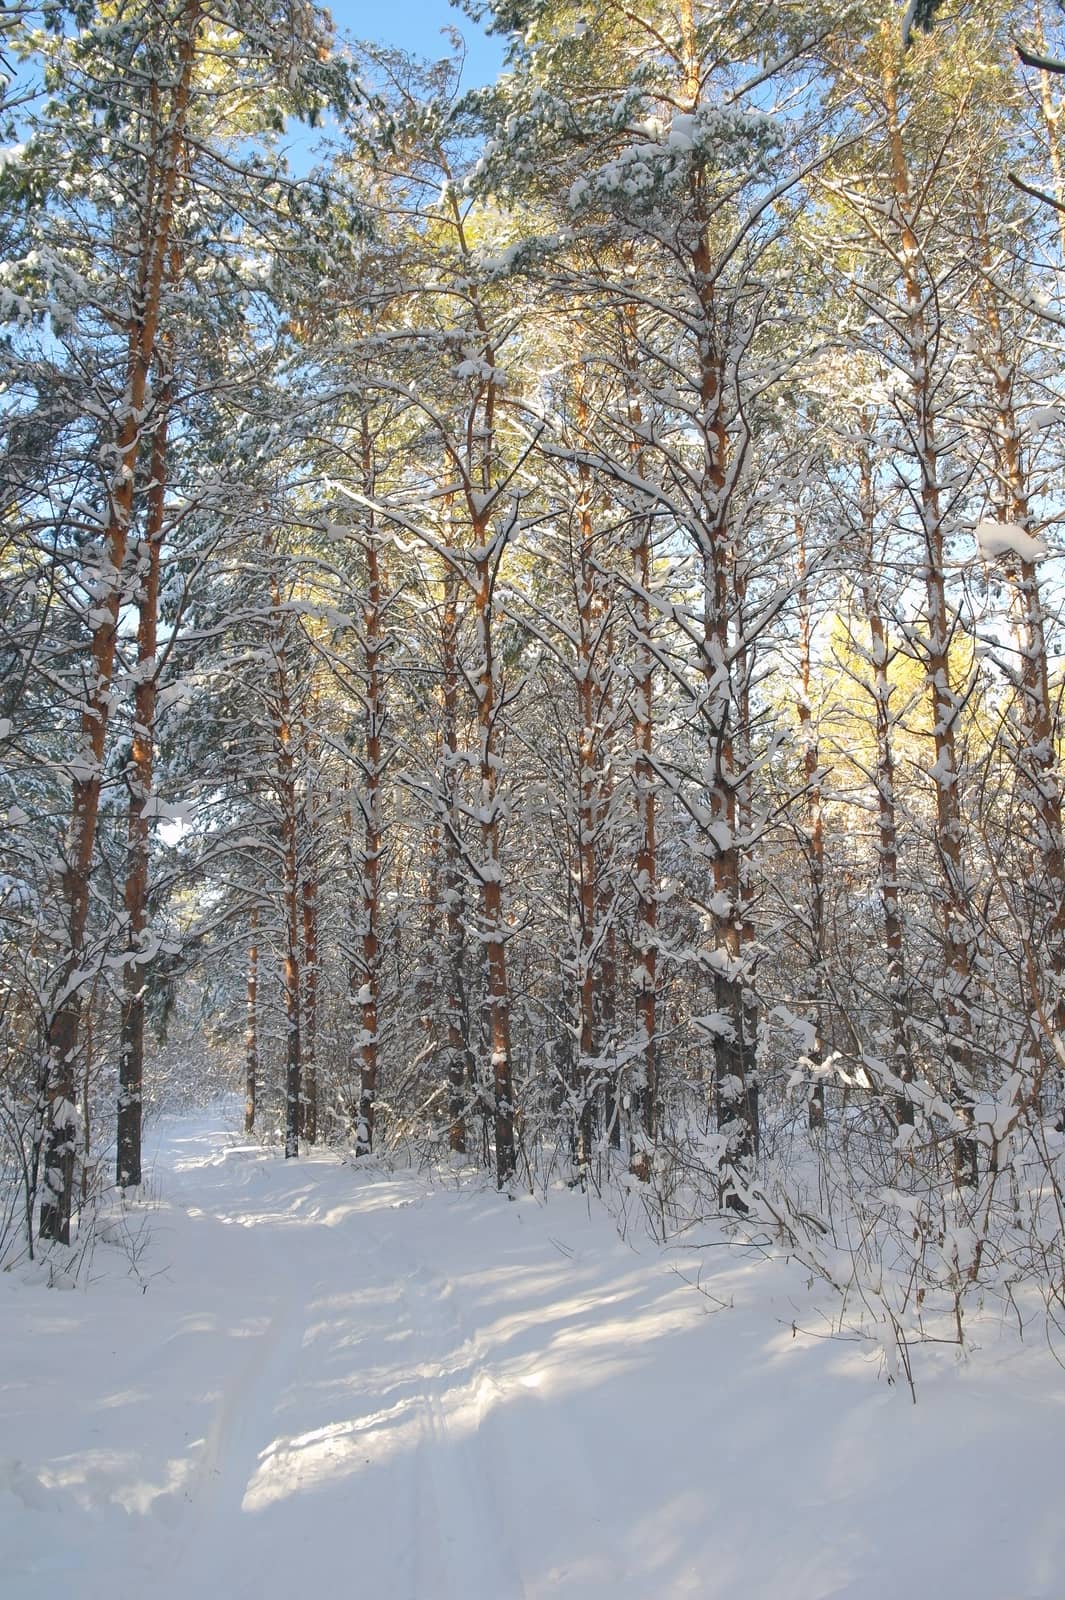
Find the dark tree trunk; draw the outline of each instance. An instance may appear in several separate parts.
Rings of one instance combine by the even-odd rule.
[[[288,650],[278,574],[271,575],[272,606],[271,628],[274,663],[273,703],[275,780],[280,819],[284,945],[282,965],[282,981],[285,1024],[285,1159],[298,1157],[301,1120],[302,1065],[300,983],[300,902],[299,815]]]
[[[965,866],[957,745],[960,702],[951,683],[950,645],[953,631],[947,604],[941,472],[934,381],[935,350],[926,321],[926,301],[921,280],[921,254],[911,218],[910,184],[894,70],[888,65],[884,75],[884,95],[893,189],[898,223],[908,365],[912,371],[913,435],[920,476],[919,497],[922,525],[927,634],[924,653],[935,753],[936,847],[942,871],[941,916],[944,960],[938,998],[944,1033],[946,1071],[954,1110],[965,1127],[973,1125],[973,1014],[975,998],[969,882]],[[978,1174],[978,1146],[975,1138],[966,1132],[953,1140],[953,1173],[957,1188],[975,1186]]]
[[[303,1086],[301,1099],[303,1137],[313,1145],[318,1136],[317,1016],[318,990],[318,882],[315,876],[304,878],[302,889],[303,957],[304,1001],[301,1036]]]
[[[108,519],[102,543],[105,567],[113,574],[106,595],[96,602],[88,677],[90,685],[81,720],[81,773],[73,780],[71,809],[62,880],[66,917],[66,956],[48,1024],[40,1077],[44,1119],[44,1188],[38,1230],[43,1239],[69,1243],[77,1133],[78,1059],[91,879],[108,728],[123,571],[133,514],[137,459],[160,320],[165,269],[168,261],[200,17],[199,0],[189,0],[181,20],[181,39],[161,156],[149,165],[134,308],[128,331],[126,398],[116,446],[118,468],[112,481]]]
[[[442,740],[444,800],[443,843],[445,906],[445,935],[447,1048],[446,1061],[450,1150],[454,1156],[467,1154],[466,1101],[474,1076],[469,1044],[469,1022],[465,976],[464,877],[461,858],[460,813],[458,799],[458,715],[459,691],[458,644],[458,576],[450,562],[444,570],[441,636],[443,722]]]
[[[809,930],[811,957],[811,1000],[814,1012],[816,1037],[808,1056],[813,1073],[808,1100],[808,1123],[811,1131],[819,1131],[825,1124],[825,1081],[818,1071],[824,1060],[823,1031],[825,936],[825,864],[821,785],[819,771],[819,739],[810,698],[812,687],[812,621],[804,527],[800,520],[796,525],[798,569],[797,595],[799,618],[800,676],[801,688],[797,704],[806,788],[805,852],[807,857]]]
[[[245,1097],[244,1128],[245,1134],[252,1134],[255,1125],[258,1076],[258,1033],[257,1020],[258,951],[257,934],[259,918],[258,906],[251,910],[247,972],[246,1024],[245,1045]]]
[[[167,426],[170,395],[169,382],[160,394],[158,422],[153,440],[147,516],[143,547],[144,566],[138,596],[138,645],[127,825],[128,863],[124,897],[127,920],[127,953],[121,1021],[117,1121],[116,1177],[120,1187],[134,1187],[141,1183],[141,1161],[145,1018],[145,994],[150,968],[145,947],[148,918],[151,827],[148,812],[154,773],[155,725],[158,675],[157,650],[159,586],[167,462]]]

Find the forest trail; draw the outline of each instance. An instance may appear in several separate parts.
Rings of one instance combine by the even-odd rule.
[[[917,1409],[880,1379],[868,1348],[792,1334],[805,1283],[792,1269],[717,1252],[661,1251],[634,1229],[622,1241],[607,1216],[575,1193],[508,1201],[492,1192],[355,1169],[322,1152],[293,1163],[235,1138],[217,1111],[167,1121],[158,1134],[150,1203],[108,1229],[91,1262],[90,1290],[46,1291],[39,1276],[9,1274],[0,1287],[0,1595],[13,1600],[66,1591],[82,1600],[144,1593],[154,1600],[270,1600],[344,1591],[384,1600],[671,1600],[886,1600],[901,1593],[950,1600],[1031,1600],[1061,1596],[1064,1546],[1055,1468],[1065,1383],[1043,1354],[931,1367]],[[687,1283],[702,1263],[706,1298]]]

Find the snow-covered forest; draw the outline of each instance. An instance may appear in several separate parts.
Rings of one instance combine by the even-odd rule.
[[[308,0],[13,1],[3,11],[0,119],[0,1258],[77,1273],[94,1229],[144,1196],[143,1126],[158,1110],[241,1094],[246,1134],[336,1188],[403,1171],[600,1209],[662,1246],[710,1238],[753,1262],[791,1261],[817,1298],[820,1332],[868,1343],[905,1395],[928,1341],[965,1352],[987,1320],[1057,1351],[1065,1339],[1065,836],[1062,819],[1062,470],[1065,463],[1065,12],[1036,4],[661,0],[477,0],[508,52],[497,83],[460,96],[457,66],[345,40]]]

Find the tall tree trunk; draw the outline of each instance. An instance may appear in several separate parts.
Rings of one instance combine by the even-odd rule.
[[[363,984],[360,993],[360,1096],[355,1155],[369,1155],[373,1146],[375,1106],[378,1079],[381,970],[379,929],[383,839],[382,794],[384,774],[383,743],[385,712],[380,658],[384,645],[382,622],[383,594],[378,540],[371,522],[366,535],[367,595],[363,620],[363,645],[367,678],[365,695],[364,728],[365,753],[364,766],[365,793],[362,801],[365,821],[362,880],[362,929],[361,962]],[[372,486],[372,461],[367,437],[365,444],[364,474]]]
[[[944,1031],[946,1069],[955,1113],[968,1128],[973,1124],[973,1025],[974,983],[969,905],[970,887],[965,867],[956,732],[962,704],[951,683],[950,646],[953,632],[947,607],[940,459],[933,377],[934,358],[921,283],[921,252],[911,219],[910,182],[899,111],[893,40],[885,40],[884,98],[893,190],[900,233],[900,261],[904,299],[904,331],[914,413],[912,427],[919,469],[927,632],[923,648],[933,727],[935,762],[932,770],[936,808],[936,845],[942,873],[943,976],[938,995]],[[958,1188],[976,1184],[978,1143],[967,1133],[954,1140],[954,1178]]]
[[[285,1158],[299,1157],[302,1075],[300,984],[300,902],[299,821],[294,730],[287,645],[277,570],[271,576],[272,605],[271,630],[274,665],[273,703],[275,772],[280,818],[284,941],[282,975],[285,1022]]]
[[[634,946],[634,977],[636,1017],[641,1046],[640,1067],[631,1080],[631,1171],[641,1182],[649,1181],[657,1124],[658,1073],[657,1028],[658,883],[657,878],[656,799],[657,784],[654,763],[652,608],[648,597],[652,580],[650,519],[641,518],[639,539],[633,554],[637,591],[635,601],[636,622],[633,729],[635,753],[634,786],[637,826],[635,867],[637,912]]]
[[[606,1091],[606,1112],[607,1136],[610,1147],[615,1150],[621,1150],[623,1111],[621,1078],[618,1060],[617,996],[617,929],[612,918],[605,930],[600,980],[597,992],[600,1034],[604,1055],[608,1063],[609,1076]],[[609,892],[605,886],[600,902],[602,915],[609,914]]]
[[[285,1022],[285,1159],[299,1156],[300,1111],[302,1067],[301,1052],[298,942],[299,938],[298,876],[293,870],[293,843],[287,836],[284,842],[284,872],[283,895],[285,930],[285,946],[283,960],[283,985]],[[291,830],[286,822],[285,835]]]
[[[875,502],[871,440],[872,419],[864,413],[861,422],[862,440],[859,451],[861,542],[861,594],[869,626],[875,720],[876,757],[875,770],[878,818],[877,880],[882,911],[893,1075],[903,1086],[912,1082],[913,1072],[909,1046],[905,983],[904,932],[900,900],[898,830],[895,793],[894,720],[891,707],[892,686],[889,675],[891,656],[878,581],[875,548]],[[895,1119],[902,1125],[913,1125],[915,1108],[904,1088],[895,1097]]]
[[[468,414],[461,471],[473,542],[466,579],[472,589],[477,655],[471,678],[477,704],[480,839],[482,859],[478,867],[481,904],[481,938],[485,954],[487,1014],[491,1062],[497,1187],[503,1189],[516,1171],[512,1064],[501,841],[503,806],[499,794],[500,755],[497,722],[502,710],[493,634],[494,587],[506,541],[491,536],[489,507],[497,484],[498,450],[496,414],[499,391],[492,337],[474,278],[467,287],[470,308],[482,345],[482,358],[490,375],[481,380]],[[463,261],[472,260],[456,184],[447,184],[450,216]]]
[[[71,812],[65,851],[62,885],[66,925],[66,953],[47,1029],[41,1080],[45,1119],[44,1185],[39,1224],[40,1237],[69,1244],[77,1129],[76,1122],[77,1069],[92,867],[101,794],[123,576],[134,504],[137,458],[144,425],[149,376],[156,349],[165,269],[169,256],[200,16],[200,0],[188,0],[180,20],[178,56],[159,161],[150,163],[146,178],[136,293],[128,334],[126,385],[115,450],[116,464],[99,566],[101,589],[94,598],[88,690],[81,720],[79,753],[72,767]]]
[[[92,1161],[91,1092],[93,1071],[95,1062],[94,1041],[97,985],[94,983],[86,1004],[84,1032],[84,1056],[81,1089],[82,1149],[80,1192],[82,1204],[88,1200],[92,1184]]]
[[[303,878],[301,898],[303,943],[303,968],[304,996],[301,1023],[301,1067],[302,1071],[301,1120],[303,1136],[310,1145],[317,1142],[318,1130],[317,1014],[318,1010],[318,878],[313,866],[311,873]]]
[[[601,690],[596,671],[596,653],[601,643],[601,590],[593,558],[592,484],[590,470],[583,463],[578,469],[579,489],[577,511],[579,545],[577,675],[578,737],[578,777],[577,860],[579,943],[577,962],[578,1062],[576,1081],[573,1085],[577,1165],[583,1174],[591,1160],[596,1092],[597,953],[599,946],[597,917],[601,899],[598,851],[601,819],[599,812],[602,782],[599,757]],[[578,418],[582,433],[587,433],[587,406],[582,392],[578,392]]]
[[[258,1017],[257,1013],[259,909],[257,905],[251,909],[247,969],[245,1056],[245,1095],[244,1132],[251,1135],[255,1126],[259,1063],[258,1058]]]
[[[116,1177],[120,1187],[134,1187],[141,1183],[141,1159],[145,1016],[145,994],[151,950],[145,948],[148,917],[151,827],[148,804],[152,792],[158,671],[157,652],[159,586],[167,465],[167,434],[170,387],[168,382],[160,394],[158,419],[153,439],[145,534],[142,542],[143,568],[138,595],[138,642],[127,822],[127,870],[124,898],[127,921],[127,959],[123,976],[124,990],[120,1029],[119,1086],[117,1117]]]
[[[636,914],[632,955],[637,1041],[640,1047],[630,1077],[630,1171],[641,1182],[649,1182],[657,1130],[658,1088],[657,987],[658,934],[657,925],[658,897],[656,818],[657,777],[654,762],[654,688],[653,609],[651,596],[653,556],[651,518],[638,508],[636,526],[632,536],[633,673],[634,687],[632,705],[633,787],[636,822],[635,878]],[[636,306],[630,303],[625,310],[626,368],[630,376],[627,386],[627,416],[631,462],[636,477],[643,471],[643,416],[636,378],[639,368],[639,320]],[[624,247],[625,275],[635,279],[635,257],[631,246]]]
[[[603,929],[601,961],[596,989],[597,1026],[601,1054],[606,1066],[605,1120],[608,1141],[612,1149],[620,1150],[623,1118],[621,1077],[618,1062],[617,994],[617,930],[614,906],[613,856],[606,842],[609,835],[604,830],[604,841],[599,867],[596,914],[598,925]],[[615,713],[612,684],[615,639],[613,622],[607,619],[604,631],[603,647],[606,666],[602,692],[601,713],[603,728],[613,730]],[[598,812],[607,830],[614,806],[614,783],[612,762],[607,751],[599,766]],[[614,579],[601,570],[597,575],[600,590],[608,586],[601,603],[607,605]]]
[[[504,908],[501,850],[502,802],[498,793],[499,757],[497,751],[499,688],[493,637],[493,594],[495,574],[501,552],[493,550],[490,531],[476,512],[473,517],[473,590],[478,656],[474,672],[476,686],[480,784],[479,803],[481,858],[478,868],[481,886],[482,937],[486,952],[497,1187],[504,1188],[516,1169],[512,1066],[506,948],[507,932]]]
[[[1038,943],[1045,945],[1054,996],[1050,1010],[1055,1030],[1065,1029],[1065,839],[1062,824],[1062,789],[1058,755],[1058,725],[1050,689],[1046,618],[1035,562],[1012,553],[1000,557],[1000,567],[1009,587],[1019,669],[1013,676],[1017,690],[1020,732],[1013,752],[1020,780],[1018,799],[1035,813],[1035,847],[1040,866],[1040,899],[1049,909]],[[986,339],[985,368],[994,403],[992,446],[996,477],[995,511],[1000,520],[1030,534],[1032,522],[1021,429],[1014,398],[1017,366],[1007,341],[999,300],[994,286],[990,224],[984,195],[977,193],[972,214],[975,251],[984,271],[977,281],[977,307]]]
[[[812,619],[804,524],[797,518],[797,590],[800,662],[800,690],[797,707],[804,770],[806,822],[804,846],[808,881],[808,909],[811,967],[811,1002],[814,1013],[816,1037],[808,1056],[814,1075],[808,1099],[808,1124],[813,1131],[823,1128],[825,1121],[824,1078],[817,1072],[823,1062],[825,986],[825,851],[818,729],[812,706]]]
[[[743,818],[737,796],[749,781],[742,754],[747,751],[747,667],[736,537],[729,523],[729,438],[726,418],[725,357],[718,347],[714,262],[708,225],[702,219],[702,177],[693,175],[699,234],[692,256],[693,280],[701,315],[699,383],[703,456],[703,515],[697,535],[703,570],[702,669],[705,681],[703,715],[710,745],[706,767],[710,803],[715,947],[707,960],[713,978],[717,1024],[714,1036],[716,1120],[728,1139],[722,1166],[722,1197],[727,1209],[746,1210],[738,1189],[758,1145],[759,1123],[756,1055],[758,1016],[745,953],[749,938]]]
[[[458,711],[459,699],[458,632],[458,575],[450,560],[444,569],[441,623],[443,810],[443,858],[446,1015],[447,1033],[446,1066],[450,1152],[457,1157],[467,1153],[466,1103],[474,1072],[469,1043],[469,1020],[465,976],[464,878],[458,785],[459,781]]]
[[[716,1022],[713,1038],[717,1121],[727,1140],[722,1166],[722,1198],[728,1209],[747,1209],[738,1191],[759,1139],[757,1056],[758,1009],[750,967],[751,932],[747,919],[750,814],[749,655],[744,630],[744,582],[730,506],[731,449],[725,376],[736,369],[735,329],[726,314],[727,330],[717,303],[718,268],[705,170],[694,163],[688,177],[691,228],[688,258],[697,330],[699,411],[697,416],[702,456],[699,512],[691,531],[701,559],[703,576],[702,669],[704,680],[702,715],[709,744],[705,767],[710,816],[706,839],[712,849],[714,946],[705,957],[714,987]],[[684,111],[696,112],[705,95],[705,53],[692,0],[681,0],[679,65],[682,73],[681,102]]]

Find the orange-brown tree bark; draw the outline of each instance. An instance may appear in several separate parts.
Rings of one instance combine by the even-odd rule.
[[[258,945],[259,907],[253,905],[250,916],[246,987],[245,1077],[244,1132],[249,1135],[254,1131],[257,1107],[257,1097],[259,1073],[258,1026],[258,1006],[257,1002],[259,949]]]
[[[39,1223],[40,1237],[69,1243],[77,1130],[75,1109],[82,999],[87,978],[86,950],[92,873],[110,713],[119,613],[137,482],[137,461],[149,408],[149,379],[157,348],[166,267],[170,257],[201,11],[200,0],[188,0],[179,22],[177,52],[168,92],[155,85],[162,107],[157,119],[158,153],[149,157],[137,253],[137,280],[128,330],[125,391],[115,446],[115,460],[99,566],[103,588],[93,607],[87,693],[81,717],[80,749],[72,769],[71,809],[61,884],[66,926],[66,949],[47,1026],[41,1076],[45,1118],[44,1187]]]
[[[910,380],[912,414],[909,426],[919,478],[918,500],[921,522],[926,634],[921,642],[933,729],[936,850],[942,872],[941,921],[944,957],[938,1000],[943,1027],[945,1064],[955,1113],[966,1126],[971,1125],[973,1098],[973,1012],[976,1001],[969,883],[964,856],[965,829],[961,811],[957,735],[962,702],[952,683],[950,651],[954,630],[947,602],[942,472],[935,384],[935,342],[928,324],[927,298],[922,285],[922,254],[913,219],[913,200],[900,110],[894,44],[884,38],[883,102],[893,198],[898,229],[898,256],[903,298],[903,341]],[[977,1143],[967,1132],[954,1140],[954,1178],[959,1187],[973,1185],[977,1178]]]
[[[132,746],[128,776],[127,871],[124,892],[127,944],[120,1029],[119,1080],[116,1139],[116,1179],[121,1187],[140,1185],[145,1031],[145,994],[152,951],[147,945],[151,829],[149,805],[153,784],[158,667],[158,627],[159,585],[167,469],[167,433],[170,392],[168,383],[161,392],[152,444],[146,520],[139,556],[137,663],[134,693]]]
[[[1024,812],[1034,817],[1033,841],[1040,902],[1047,908],[1037,938],[1047,951],[1048,987],[1054,991],[1049,1010],[1056,1031],[1065,1028],[1065,838],[1062,823],[1062,787],[1059,760],[1059,725],[1050,681],[1046,614],[1036,559],[1006,550],[997,559],[1009,590],[1017,665],[1011,674],[1017,695],[1018,727],[1010,752],[1017,772],[1017,798]],[[995,277],[986,196],[977,190],[971,212],[972,244],[982,271],[977,278],[975,297],[981,333],[981,364],[991,400],[990,444],[994,471],[993,506],[996,519],[1032,537],[1032,513],[1022,428],[1015,397],[1018,374],[1016,354],[1009,346]],[[1038,1009],[1041,997],[1032,995],[1032,1010]]]

